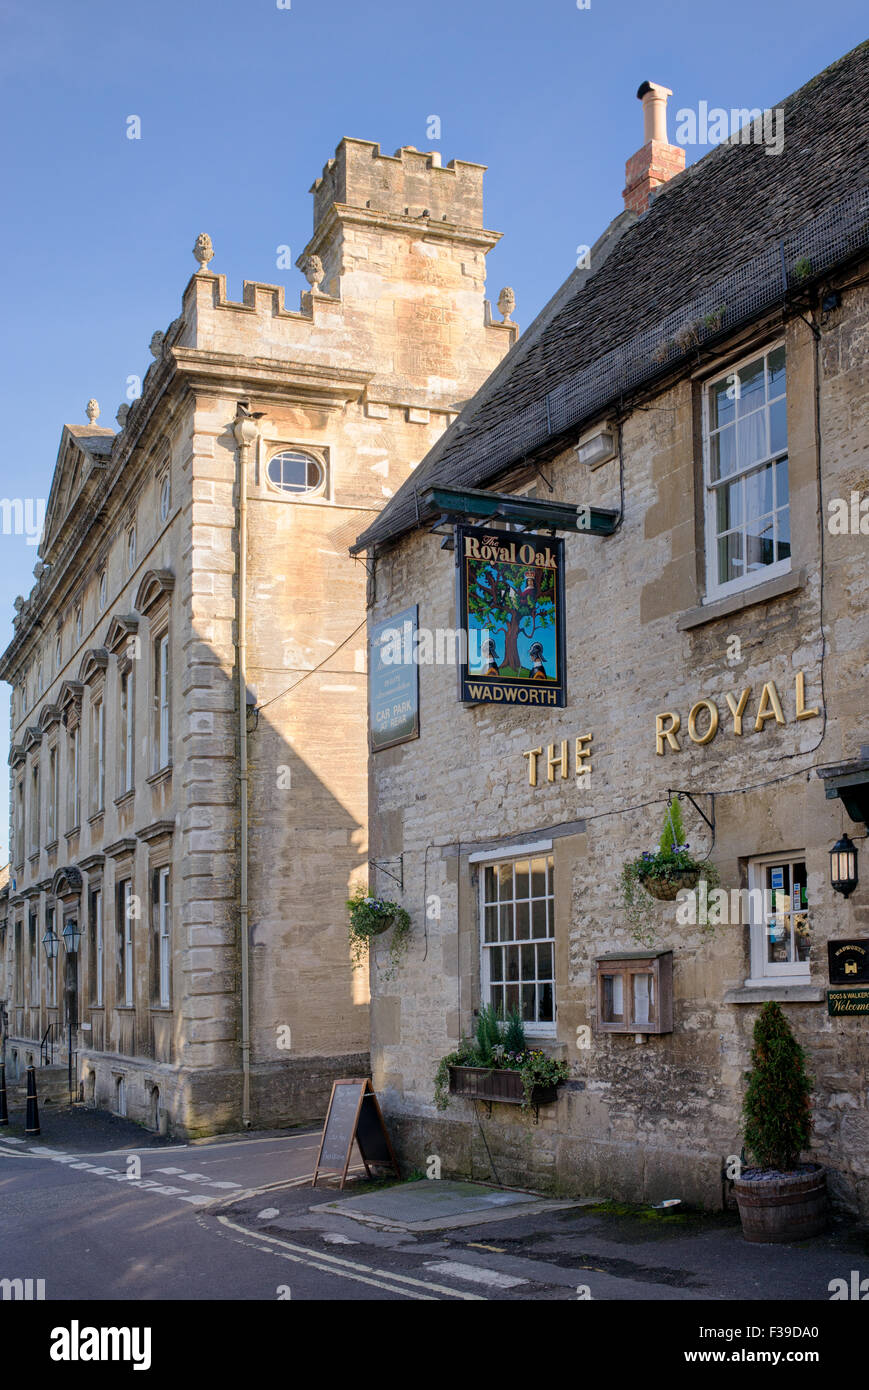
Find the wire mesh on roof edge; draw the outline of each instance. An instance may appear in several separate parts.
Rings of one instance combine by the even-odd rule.
[[[473,465],[485,459],[485,477],[491,477],[528,456],[546,442],[603,410],[613,401],[653,381],[707,341],[746,324],[783,301],[786,295],[869,246],[869,188],[851,193],[726,276],[687,305],[682,306],[653,326],[596,359],[593,363],[467,444],[455,458],[467,485],[473,485]],[[443,482],[456,475],[446,459],[447,468],[437,475]],[[376,522],[371,530],[373,540],[381,528]],[[389,536],[388,519],[384,512],[385,535]],[[436,477],[426,481],[435,486]]]

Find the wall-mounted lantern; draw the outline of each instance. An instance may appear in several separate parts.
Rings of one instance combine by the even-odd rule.
[[[856,888],[858,881],[857,858],[857,849],[847,834],[845,832],[830,851],[831,883],[834,890],[847,898]]]

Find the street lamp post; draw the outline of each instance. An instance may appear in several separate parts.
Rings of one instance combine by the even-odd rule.
[[[77,957],[81,935],[77,920],[71,917],[65,924],[62,934],[68,959],[72,961],[72,969],[77,971]],[[73,1051],[72,1047],[73,1039],[73,993],[71,989],[68,1000],[68,1085],[71,1104],[73,1099]]]

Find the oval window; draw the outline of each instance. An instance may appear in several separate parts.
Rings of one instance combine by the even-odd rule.
[[[269,482],[273,487],[281,491],[298,494],[314,492],[322,486],[325,478],[323,466],[318,460],[303,452],[292,450],[285,450],[271,457],[267,467],[267,474]]]
[[[159,512],[160,520],[164,522],[168,519],[170,500],[170,480],[168,472],[161,482],[159,501]]]
[[[105,607],[107,596],[107,573],[104,569],[100,576],[99,583],[99,606],[101,610]]]
[[[136,556],[136,531],[133,527],[128,534],[127,547],[127,560],[128,568],[131,572],[135,566]]]

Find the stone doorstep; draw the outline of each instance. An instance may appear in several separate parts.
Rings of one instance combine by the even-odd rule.
[[[543,1198],[522,1192],[485,1185],[426,1179],[364,1195],[309,1206],[310,1213],[338,1215],[387,1232],[424,1233],[492,1223],[520,1216],[534,1216],[564,1209],[593,1205],[600,1200],[595,1197],[567,1200]],[[437,1206],[448,1208],[437,1215]],[[407,1207],[407,1215],[401,1212],[401,1206]]]

